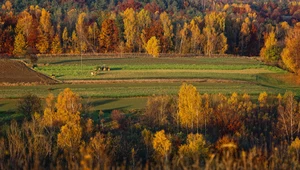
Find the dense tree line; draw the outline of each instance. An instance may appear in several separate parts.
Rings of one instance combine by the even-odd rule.
[[[296,2],[265,2],[261,1],[237,4],[225,1],[215,1],[205,2],[208,0],[198,1],[183,1],[179,0],[173,1],[136,1],[132,0],[118,1],[112,0],[82,1],[33,1],[7,0],[2,3],[2,9],[0,13],[1,40],[0,53],[9,55],[22,56],[26,54],[47,53],[55,54],[66,53],[116,52],[143,52],[148,51],[146,47],[149,40],[154,37],[158,40],[159,52],[168,53],[192,53],[209,55],[227,53],[243,55],[258,55],[268,36],[274,33],[278,43],[272,52],[284,47],[284,40],[290,27],[293,27],[300,18],[300,4]]]
[[[299,102],[295,100],[293,93],[289,92],[283,95],[273,96],[264,92],[259,94],[258,99],[254,99],[247,94],[241,94],[233,93],[229,95],[218,94],[212,95],[199,93],[195,87],[184,83],[179,90],[178,96],[149,96],[146,108],[138,111],[134,110],[125,112],[118,110],[114,110],[109,114],[99,111],[98,115],[91,114],[88,108],[81,103],[81,98],[69,89],[65,89],[56,99],[51,93],[45,100],[45,108],[41,111],[40,101],[32,95],[24,98],[19,107],[32,109],[20,109],[27,115],[24,120],[12,121],[7,125],[1,125],[2,133],[0,139],[0,169],[107,169],[114,168],[155,169],[159,168],[168,169],[199,169],[203,168],[210,169],[246,169],[250,168],[259,169],[299,169],[300,129],[300,123]],[[36,105],[27,100],[34,101]]]

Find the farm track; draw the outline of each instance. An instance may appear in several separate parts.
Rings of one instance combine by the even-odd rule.
[[[63,81],[63,83],[72,84],[99,84],[118,83],[152,83],[156,82],[160,83],[164,83],[183,82],[195,82],[199,83],[203,82],[216,83],[230,83],[249,84],[255,84],[255,83],[247,81],[237,80],[216,79],[115,79],[113,80],[67,80]]]

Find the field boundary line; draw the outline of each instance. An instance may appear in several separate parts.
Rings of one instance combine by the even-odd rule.
[[[161,83],[180,82],[195,82],[202,83],[200,82],[219,83],[240,83],[245,84],[243,83],[250,84],[256,84],[253,82],[245,81],[241,80],[237,80],[219,79],[114,79],[110,80],[64,80],[63,83],[70,84],[99,84],[104,83],[102,84],[117,83],[149,83],[156,82]]]

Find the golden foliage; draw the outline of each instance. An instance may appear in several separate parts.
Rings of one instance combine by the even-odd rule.
[[[56,34],[52,42],[51,47],[51,54],[61,54],[62,52],[62,50],[59,36],[60,35]]]
[[[291,143],[290,147],[291,149],[300,150],[300,141],[298,137],[296,137],[296,139]]]
[[[277,40],[275,36],[275,32],[273,31],[272,31],[266,36],[265,41],[265,43],[263,48],[261,49],[260,53],[260,57],[265,61],[269,61],[271,60],[267,54],[267,50],[271,49],[272,48],[277,45]]]
[[[300,51],[300,23],[297,23],[294,28],[289,31],[287,36],[285,40],[285,44],[286,46],[283,50],[281,54],[282,60],[287,68],[292,72],[298,74],[299,74],[300,64],[300,55],[299,57]]]
[[[191,49],[193,49],[193,52],[197,53],[201,53],[200,52],[198,49],[200,48],[202,37],[200,29],[198,25],[198,24],[194,18],[190,23],[189,28],[190,26],[191,36]]]
[[[78,112],[82,109],[81,98],[76,94],[73,91],[72,92],[70,88],[66,88],[65,90],[58,95],[57,100],[56,107],[58,112],[67,112],[73,114],[77,113]]]
[[[65,149],[69,151],[75,151],[80,148],[79,147],[81,142],[82,130],[81,126],[80,125],[80,116],[78,115],[73,115],[71,120],[67,121],[67,123],[61,127],[60,132],[57,137],[57,144],[60,148]]]
[[[180,118],[180,122],[183,127],[191,128],[192,130],[197,124],[197,128],[198,130],[201,120],[202,120],[201,99],[200,95],[196,88],[192,85],[189,85],[185,83],[180,87],[178,102],[178,107],[179,111],[178,113]]]
[[[92,152],[97,159],[100,160],[100,158],[105,156],[106,146],[105,142],[106,143],[104,135],[98,132],[97,132],[95,136],[90,139],[90,147],[91,147],[93,152]]]
[[[153,147],[155,151],[158,155],[158,156],[165,157],[165,158],[167,162],[168,156],[169,152],[170,154],[171,148],[171,143],[170,141],[165,134],[165,131],[163,130],[156,132],[154,136],[153,141],[152,140]]]
[[[124,28],[124,36],[126,40],[126,47],[129,52],[131,52],[134,50],[136,43],[135,45],[135,41],[137,38],[137,23],[136,14],[133,8],[127,8],[124,12],[123,16]]]
[[[158,39],[154,36],[152,37],[151,37],[147,43],[145,49],[146,47],[146,51],[154,57],[158,57],[160,52],[160,43]]]
[[[263,92],[259,94],[258,100],[260,104],[260,107],[266,106],[267,104],[268,94],[265,92]]]
[[[65,27],[62,34],[62,40],[64,52],[70,52],[68,51],[69,45],[70,38],[69,40],[68,30],[67,27]]]
[[[94,137],[90,138],[90,141],[88,145],[88,149],[89,147],[91,152],[91,155],[97,164],[98,169],[102,169],[108,167],[111,159],[111,157],[113,155],[109,155],[114,153],[114,150],[110,147],[113,145],[112,142],[112,138],[108,136],[106,137],[102,134],[98,132],[97,132]],[[114,148],[117,146],[113,146]]]
[[[246,93],[244,94],[243,94],[242,98],[242,102],[240,102],[239,107],[239,108],[244,109],[241,111],[245,111],[247,113],[251,112],[254,107],[255,107],[251,101],[251,100],[250,96]]]
[[[87,134],[92,133],[93,129],[94,129],[93,124],[93,120],[89,118],[86,123],[86,133],[89,133]]]
[[[50,13],[44,9],[42,9],[41,14],[41,16],[39,21],[38,34],[39,32],[38,39],[38,43],[37,41],[36,47],[39,51],[41,53],[47,53],[50,47],[50,37],[51,39],[53,35],[51,35],[53,31],[52,32],[52,27],[50,19]]]
[[[80,54],[80,46],[78,37],[75,31],[73,31],[72,34],[71,38],[71,42],[72,46],[71,53],[78,54]]]
[[[30,29],[33,22],[33,17],[26,11],[22,11],[24,12],[20,13],[17,23],[15,30],[16,33],[20,33],[24,35],[26,37],[30,36],[29,35]]]
[[[162,23],[164,32],[164,36],[166,39],[170,48],[174,47],[173,46],[172,38],[174,37],[173,28],[172,21],[166,12],[164,12],[160,14],[160,19]]]
[[[216,35],[215,28],[208,26],[206,26],[203,30],[203,34],[205,37],[205,41],[203,49],[204,49],[204,54],[210,56],[212,54],[213,54],[215,47]]]
[[[38,32],[40,32],[38,38],[38,43],[36,44],[36,48],[38,49],[40,53],[47,53],[50,46],[49,45],[49,40],[47,36],[40,31]]]
[[[205,21],[205,26],[210,28],[214,28],[216,32],[216,33],[220,33],[224,32],[225,28],[225,19],[226,13],[224,12],[210,12],[212,13],[209,13],[204,17]]]
[[[100,35],[99,36],[100,50],[106,53],[107,52],[111,52],[115,50],[117,48],[119,39],[118,34],[118,30],[114,20],[108,19],[107,19],[102,23]]]
[[[150,27],[151,21],[151,15],[149,11],[144,9],[142,9],[141,11],[140,9],[140,13],[139,11],[136,16],[137,20],[137,22],[140,32],[143,29],[148,27],[149,25]]]
[[[218,37],[217,35],[216,46],[216,53],[221,54],[225,54],[225,53],[227,50],[228,49],[227,38],[224,34],[225,33],[221,33]]]
[[[83,12],[81,12],[78,16],[78,17],[76,25],[76,32],[78,36],[78,38],[77,43],[72,44],[73,46],[73,52],[75,53],[79,53],[77,52],[81,53],[87,51],[86,34],[85,36],[84,22],[86,18],[87,14]],[[72,41],[73,39],[73,33],[72,35]],[[74,41],[76,42],[75,39]],[[75,48],[74,46],[75,44]]]
[[[50,18],[51,17],[49,12],[47,11],[43,8],[41,12],[40,23],[41,31],[42,29],[44,34],[45,33],[49,34],[51,31],[51,26],[52,28]]]
[[[85,147],[81,146],[80,149],[81,160],[80,161],[80,167],[81,165],[80,169],[84,170],[88,170],[97,169],[93,167],[93,158],[91,154],[93,154],[90,152],[92,152],[90,148],[89,147]]]
[[[293,141],[292,142],[289,147],[290,152],[295,153],[296,153],[297,159],[299,162],[300,152],[300,141],[298,137],[295,137],[297,138]]]
[[[183,53],[189,53],[189,52],[191,48],[191,32],[189,26],[189,24],[188,23],[184,23],[184,25],[180,32],[181,39],[181,43],[180,52]]]
[[[26,54],[27,45],[25,39],[24,35],[20,33],[19,32],[15,38],[14,47],[14,49],[13,54],[18,56],[22,56]]]
[[[8,0],[4,3],[3,2],[2,8],[1,6],[2,10],[7,10],[8,11],[12,10],[12,3]]]
[[[63,125],[67,123],[68,121],[72,121],[74,118],[78,117],[82,108],[81,99],[78,95],[74,93],[68,88],[66,88],[65,90],[58,95],[56,104],[55,105],[56,111],[54,108],[54,97],[51,93],[46,99],[46,104],[47,106],[44,111],[43,122],[46,126],[50,126]]]
[[[202,134],[195,133],[197,134],[189,134],[187,138],[187,143],[180,146],[178,152],[181,157],[186,157],[190,158],[199,159],[200,157],[204,157],[207,156],[208,150],[208,149],[206,146],[206,142]]]
[[[217,141],[215,145],[215,146],[218,151],[227,150],[237,149],[237,145],[235,141],[233,139],[226,135],[227,136],[224,136]]]

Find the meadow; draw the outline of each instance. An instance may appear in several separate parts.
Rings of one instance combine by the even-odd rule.
[[[55,75],[57,79],[62,80],[82,79],[86,80],[103,79],[136,79],[169,78],[205,78],[222,79],[245,80],[250,80],[255,78],[254,74],[265,73],[283,73],[284,71],[278,68],[264,65],[264,64],[255,58],[235,57],[221,57],[209,58],[205,57],[175,58],[152,58],[148,57],[128,58],[98,58],[84,57],[81,65],[81,60],[76,57],[60,57],[56,58],[44,58],[40,59],[40,66],[36,68],[36,70],[48,75]],[[89,73],[94,70],[98,66],[109,66],[112,71],[102,71],[97,76],[93,76]]]
[[[25,86],[1,86],[0,93],[0,113],[9,110],[14,110],[18,99],[27,94],[35,94],[44,99],[50,92],[56,96],[65,88],[69,87],[86,101],[90,101],[95,110],[110,110],[115,108],[130,109],[142,109],[146,104],[147,96],[158,95],[177,95],[180,85],[184,82],[190,83],[197,87],[201,94],[205,93],[214,94],[222,93],[228,95],[234,92],[241,93],[247,93],[251,95],[255,98],[260,93],[264,91],[270,94],[284,93],[288,90],[295,92],[297,97],[300,91],[298,86],[286,83],[278,77],[286,77],[289,73],[276,67],[266,65],[254,57],[183,57],[172,58],[168,57],[159,58],[145,57],[118,58],[110,57],[96,57],[84,56],[82,62],[78,56],[71,57],[41,57],[35,70],[43,73],[49,76],[53,75],[63,83],[51,85]],[[109,66],[112,71],[101,71],[97,76],[91,76],[90,72],[98,66]],[[100,80],[92,83],[89,80]]]

